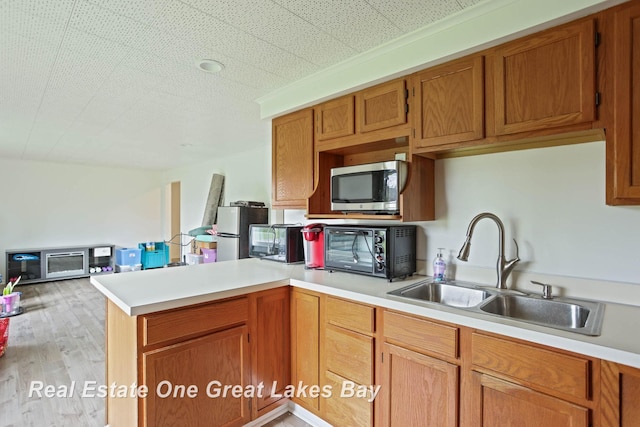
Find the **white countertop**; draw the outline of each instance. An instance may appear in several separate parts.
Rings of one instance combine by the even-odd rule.
[[[601,335],[596,337],[582,335],[432,303],[413,302],[386,295],[391,291],[425,279],[423,275],[390,283],[383,279],[354,274],[312,270],[305,270],[302,265],[286,265],[274,262],[255,259],[244,260],[157,269],[91,277],[92,284],[126,313],[132,316],[226,298],[281,286],[278,281],[289,280],[293,286],[409,313],[567,350],[640,368],[640,345],[635,328],[640,316],[640,307],[618,304],[606,303]]]
[[[294,266],[255,259],[247,259],[239,261],[230,261],[165,268],[160,268],[107,275],[91,276],[90,281],[95,287],[128,315],[140,315],[244,294],[275,287],[283,285],[272,283],[290,279]]]

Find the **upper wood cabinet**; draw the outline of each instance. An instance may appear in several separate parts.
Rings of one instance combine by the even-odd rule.
[[[407,101],[408,96],[405,79],[396,80],[363,90],[356,93],[356,111],[358,128],[358,132],[364,133],[390,127],[407,123],[408,106]]]
[[[307,199],[313,192],[314,175],[313,164],[314,147],[313,138],[313,109],[308,109],[273,119],[272,126],[272,206],[278,208],[306,209]]]
[[[412,79],[413,113],[413,119],[414,133],[412,137],[414,152],[429,151],[424,149],[430,147],[437,147],[448,144],[482,139],[484,135],[484,56],[473,56],[444,64],[415,74]]]
[[[629,5],[623,5],[614,11],[614,19],[612,40],[614,45],[606,44],[608,54],[613,53],[609,57],[613,56],[613,76],[614,128],[612,133],[607,135],[607,203],[615,205],[634,204],[640,204],[640,122],[638,118],[640,114],[640,3],[636,1]]]
[[[355,122],[354,99],[353,94],[320,104],[315,107],[316,121],[316,140],[320,141],[353,135],[355,132]]]
[[[549,30],[499,46],[488,54],[487,70],[491,75],[492,90],[487,89],[487,96],[492,96],[495,131],[496,136],[592,122],[595,118],[596,99],[595,94],[595,24],[592,18]]]

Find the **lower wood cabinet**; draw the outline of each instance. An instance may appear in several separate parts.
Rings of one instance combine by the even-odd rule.
[[[112,426],[242,426],[285,402],[281,391],[290,384],[289,341],[289,282],[277,282],[278,288],[219,301],[137,316],[128,316],[111,301],[107,301],[106,320],[106,384],[131,387],[132,384],[146,387],[146,393],[128,393],[124,396],[108,394],[106,401],[106,423]],[[261,383],[265,384],[261,393],[254,392]]]
[[[286,397],[335,426],[363,427],[548,426],[594,427],[637,426],[640,419],[640,370],[571,352],[302,289],[290,288],[285,281],[281,287],[219,301],[139,316],[128,316],[108,300],[106,322],[106,384],[147,386],[147,395],[108,396],[106,402],[107,425],[119,426],[241,426],[288,401]],[[254,390],[262,384],[263,394],[224,391],[225,386]],[[314,385],[319,393],[309,392]]]
[[[221,393],[226,385],[241,385],[244,390],[251,382],[249,365],[245,361],[249,359],[248,327],[244,325],[194,339],[142,353],[142,383],[149,387],[150,392],[147,398],[143,399],[142,412],[143,424],[151,426],[241,426],[251,420],[248,399],[242,395],[238,397],[222,397]]]
[[[607,361],[603,361],[601,374],[602,380],[602,384],[600,400],[601,412],[601,427],[625,427],[636,426],[640,424],[640,369],[635,368]]]
[[[382,405],[377,425],[393,427],[422,426],[434,426],[453,427],[458,426],[459,366],[400,347],[386,343],[382,347],[384,358],[381,363],[382,367],[382,377],[381,384],[384,389]]]
[[[465,414],[465,421],[482,426],[512,425],[517,426],[590,427],[598,408],[596,392],[599,367],[599,360],[513,339],[471,331],[471,368],[470,387],[461,397],[468,400],[470,413]]]
[[[589,427],[590,423],[589,409],[530,389],[486,374],[473,372],[474,411],[469,418],[474,420],[473,425],[480,426],[559,427]]]
[[[291,381],[294,386],[303,385],[311,386],[320,384],[320,368],[319,364],[320,352],[320,294],[308,293],[294,288],[291,292]],[[320,399],[309,394],[296,396],[291,399],[316,415],[320,414]]]
[[[384,341],[380,350],[378,371],[381,376],[381,388],[376,415],[376,425],[383,427],[427,426],[454,427],[458,425],[459,414],[460,370],[458,356],[458,327],[392,311],[386,309],[380,322]]]
[[[255,293],[249,295],[250,308],[251,348],[252,384],[256,386],[264,385],[262,392],[256,396],[252,405],[252,419],[258,418],[286,401],[283,397],[285,393],[285,389],[291,382],[290,347],[290,311],[289,286],[269,290]]]
[[[322,324],[321,359],[322,385],[331,389],[331,396],[321,400],[321,413],[328,422],[336,426],[368,427],[373,425],[374,415],[374,393],[377,382],[374,375],[375,333],[375,307],[326,295],[322,302],[324,320]]]
[[[331,396],[323,400],[324,412],[322,417],[334,426],[367,427],[373,426],[373,403],[372,405],[373,394],[370,392],[363,393],[362,397],[352,395],[357,389],[362,387],[362,384],[357,384],[347,378],[337,375],[330,371],[325,371],[324,380],[325,385],[331,387],[332,392]]]

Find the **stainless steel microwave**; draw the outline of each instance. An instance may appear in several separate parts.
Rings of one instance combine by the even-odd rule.
[[[331,209],[335,211],[392,214],[399,213],[399,197],[406,183],[408,172],[408,163],[400,160],[390,161],[335,168],[331,169]]]

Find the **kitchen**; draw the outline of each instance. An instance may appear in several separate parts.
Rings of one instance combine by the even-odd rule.
[[[633,344],[605,347],[620,353],[616,356],[586,349],[583,344],[607,341],[636,315],[634,309],[611,305],[605,310],[604,331],[600,338],[573,339],[569,341],[557,341],[550,347],[538,347],[529,343],[552,344],[536,334],[522,333],[493,327],[474,316],[472,320],[449,316],[449,312],[442,307],[426,312],[390,301],[385,292],[403,286],[397,284],[381,287],[363,279],[324,272],[306,272],[293,268],[279,277],[272,266],[253,262],[241,264],[261,276],[260,281],[254,281],[246,276],[228,273],[237,270],[237,266],[219,265],[215,271],[225,275],[215,292],[210,288],[203,294],[182,297],[175,291],[167,301],[132,297],[125,290],[134,284],[125,285],[124,280],[96,280],[98,287],[119,297],[110,311],[116,318],[122,317],[121,310],[130,315],[140,315],[147,320],[146,313],[166,309],[163,313],[149,315],[148,323],[160,322],[159,316],[173,318],[172,308],[209,301],[220,291],[221,298],[247,295],[249,307],[259,307],[259,302],[252,303],[253,298],[272,298],[263,292],[280,289],[288,276],[293,289],[291,293],[291,383],[296,384],[321,384],[337,386],[352,379],[359,384],[382,384],[381,397],[375,404],[340,400],[334,400],[332,396],[302,395],[293,397],[295,413],[313,418],[313,414],[336,425],[371,425],[374,419],[384,425],[400,419],[400,423],[415,425],[422,420],[438,425],[470,424],[477,407],[487,404],[486,423],[493,424],[499,422],[497,416],[508,406],[517,405],[517,409],[505,416],[515,423],[525,422],[544,423],[543,419],[551,425],[573,422],[584,424],[593,420],[612,421],[599,406],[611,390],[608,376],[599,372],[612,368],[607,358],[612,357],[619,362],[625,360],[635,366]],[[580,199],[572,197],[567,204],[568,184],[572,196],[577,194],[575,181],[584,179],[585,175],[567,176],[565,165],[576,162],[568,159],[582,148],[592,149],[601,143],[592,142],[574,146],[548,147],[506,154],[501,153],[478,157],[496,159],[491,165],[494,169],[503,171],[490,188],[491,193],[501,194],[502,190],[510,196],[508,204],[522,204],[537,216],[545,216],[546,211],[553,211],[552,217],[546,216],[545,228],[552,228],[557,221],[557,213],[567,205],[574,205]],[[584,281],[576,277],[538,273],[533,269],[519,271],[512,288],[541,292],[526,282],[533,281],[548,283],[563,295],[585,297],[589,280]],[[440,385],[424,395],[425,402],[446,402],[445,407],[428,406],[421,411],[415,407],[423,400],[412,401],[412,395],[424,393],[418,384],[412,385],[409,372],[418,375],[429,375],[429,380]],[[159,347],[161,343],[180,345],[174,335],[171,341],[144,343],[140,355],[149,354],[148,369],[163,372],[169,368],[156,359],[156,354],[172,350],[168,347]],[[608,300],[624,293],[632,286],[608,280],[607,292],[594,298]],[[576,212],[572,224],[558,223],[560,229],[549,230],[560,238],[566,238],[566,228],[578,223],[594,209],[592,205],[587,211]],[[524,260],[536,260],[537,248],[530,246],[519,252],[517,247],[508,245],[504,254],[514,254]],[[142,414],[169,415],[174,411],[151,401],[142,406]],[[245,321],[250,329],[257,327],[266,313],[251,309]],[[531,182],[546,184],[536,200],[527,204]],[[200,276],[205,269],[181,276],[197,289],[202,288]],[[522,243],[518,227],[526,228],[523,222],[514,227],[510,217],[508,223],[509,236]],[[257,353],[270,359],[278,354],[286,360],[288,352],[283,349],[276,345],[272,353]],[[546,238],[545,247],[558,249],[560,244],[547,237],[540,229],[531,233]],[[557,169],[541,170],[539,164],[550,165],[552,160],[531,153],[552,154]],[[252,419],[260,420],[260,411],[268,408],[269,404],[255,408],[248,403]],[[540,200],[558,188],[563,200],[552,199],[540,205]],[[469,181],[469,171],[462,167],[459,173],[464,184],[479,192]],[[540,405],[557,414],[537,418],[536,410]],[[463,264],[455,263],[455,279],[464,278]],[[216,310],[216,302],[202,306],[194,306],[194,310]],[[636,412],[624,402],[622,419]],[[328,171],[320,166],[318,186],[322,185]],[[252,334],[255,345],[259,347],[266,336]],[[166,290],[169,285],[157,278],[153,285]],[[489,229],[479,227],[478,232],[485,229],[481,242],[489,239]],[[241,298],[220,301],[221,305],[241,302]],[[631,381],[625,369],[619,368],[625,382]],[[496,249],[483,253],[495,261]],[[418,337],[431,337],[435,342],[427,344]],[[411,167],[420,167],[422,163],[413,157]],[[425,190],[421,197],[429,197],[428,185],[421,183]],[[458,245],[441,245],[451,253]],[[325,158],[342,156],[343,152],[335,151]],[[274,119],[274,141],[281,135],[275,130],[278,125]],[[526,340],[507,341],[503,335]],[[492,394],[497,391],[508,395],[502,398]],[[496,283],[494,277],[479,283]],[[368,363],[348,363],[350,358]],[[423,271],[430,270],[426,262],[420,267]],[[328,214],[328,218],[339,219],[340,215]],[[121,407],[114,413],[129,413]],[[518,385],[502,382],[515,379]],[[259,378],[262,371],[254,366],[253,375],[257,370]],[[555,386],[552,381],[557,376],[561,377]],[[562,268],[565,263],[561,261],[555,269]],[[407,316],[408,313],[422,315],[418,317]],[[172,274],[170,284],[178,277]],[[214,340],[215,331],[207,338]],[[598,238],[590,234],[590,242]],[[502,256],[503,244],[498,248]],[[626,311],[627,315],[614,319]],[[419,202],[417,197],[408,202]],[[625,297],[618,302],[630,301]],[[347,150],[343,159],[346,165]],[[433,369],[443,374],[433,374]],[[528,219],[533,215],[522,214]],[[493,239],[496,231],[491,228]],[[323,154],[319,148],[321,163]],[[521,153],[520,162],[515,161]],[[563,156],[563,151],[572,154]],[[364,222],[367,217],[358,217]],[[353,150],[347,154],[355,155]]]
[[[418,243],[418,258],[422,261],[421,272],[429,274],[436,247],[445,247],[449,254],[456,253],[464,239],[464,231],[473,215],[485,210],[497,213],[505,222],[509,237],[515,237],[521,245],[519,254],[523,261],[513,276],[519,286],[526,288],[530,278],[549,282],[580,297],[600,297],[605,286],[607,299],[622,302],[638,301],[637,272],[638,264],[632,261],[638,211],[636,207],[609,207],[604,204],[605,182],[605,143],[601,141],[582,144],[435,161],[436,220],[418,224],[424,231],[423,237]],[[236,177],[238,198],[268,200],[271,194],[268,185],[270,145],[249,153],[232,156],[219,163],[211,161],[211,165]],[[484,232],[480,227],[474,241],[475,249],[468,265],[450,260],[449,265],[455,268],[456,278],[492,284],[496,249],[494,230],[487,228]],[[197,188],[202,177],[193,171],[188,169],[167,173],[169,180],[179,179]],[[237,172],[233,174],[234,167],[238,170],[264,170],[263,187]],[[296,221],[303,213],[284,211],[285,222]],[[245,196],[246,192],[239,183],[244,180],[257,192]],[[508,243],[506,253],[511,254],[514,248]]]

